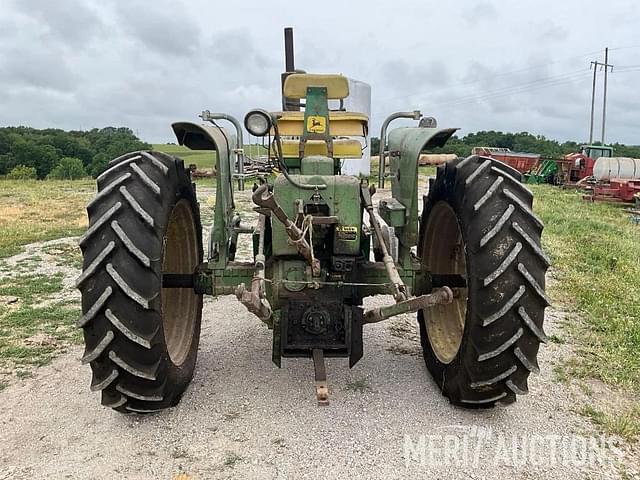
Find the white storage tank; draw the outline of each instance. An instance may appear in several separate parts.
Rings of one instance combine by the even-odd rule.
[[[593,172],[595,178],[599,181],[607,181],[615,178],[626,179],[640,179],[640,159],[624,157],[599,157],[595,162]]]
[[[357,112],[365,114],[370,118],[371,112],[371,86],[367,83],[349,78],[349,96],[344,101],[344,106],[347,111]],[[361,159],[349,159],[343,161],[342,170],[342,174],[370,176],[370,138],[367,134],[367,138],[353,137],[361,142],[363,150]]]

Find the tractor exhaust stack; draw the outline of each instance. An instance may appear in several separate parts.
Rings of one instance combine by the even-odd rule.
[[[300,101],[297,99],[290,99],[284,96],[284,93],[283,89],[286,78],[293,73],[301,73],[295,69],[294,46],[293,31],[293,27],[286,27],[284,30],[285,65],[285,71],[281,75],[282,106],[283,111],[300,111]]]

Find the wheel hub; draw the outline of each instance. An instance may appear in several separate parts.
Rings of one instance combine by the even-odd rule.
[[[161,292],[162,316],[164,335],[168,353],[171,360],[175,365],[179,366],[183,364],[190,350],[194,334],[194,328],[198,311],[198,297],[192,288],[163,288]],[[198,264],[198,244],[194,218],[189,202],[185,199],[181,199],[175,206],[171,213],[164,243],[162,273],[183,274],[193,274]]]
[[[457,275],[467,278],[464,241],[455,212],[448,203],[441,201],[436,204],[431,213],[427,227],[422,258],[428,271],[433,275]],[[465,287],[453,289],[454,299],[451,304],[436,305],[427,311],[423,311],[428,338],[434,352],[439,361],[445,364],[451,363],[457,355],[462,342],[466,319],[468,291]]]

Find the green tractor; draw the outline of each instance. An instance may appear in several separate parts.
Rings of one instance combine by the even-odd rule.
[[[290,61],[283,77],[283,112],[253,110],[246,114],[243,125],[254,136],[268,137],[270,155],[281,173],[258,179],[251,195],[259,218],[254,226],[244,224],[234,205],[234,164],[236,137],[216,123],[177,122],[172,126],[179,143],[193,149],[216,150],[215,215],[204,260],[201,217],[194,184],[182,160],[156,151],[138,151],[114,159],[97,179],[98,193],[88,205],[89,228],[79,242],[84,256],[83,271],[76,283],[82,294],[82,315],[77,324],[83,329],[86,348],[82,361],[92,366],[91,390],[101,392],[102,404],[124,413],[157,411],[176,405],[193,376],[198,348],[204,295],[233,295],[273,331],[272,361],[279,367],[283,357],[306,357],[314,360],[317,403],[329,403],[324,357],[347,357],[352,368],[363,355],[363,327],[400,314],[416,312],[425,364],[440,390],[453,404],[475,408],[510,402],[528,391],[527,378],[538,371],[537,354],[540,342],[544,342],[545,272],[550,262],[539,244],[543,223],[532,213],[532,194],[521,182],[520,173],[501,162],[479,156],[458,159],[439,167],[426,195],[418,199],[418,157],[423,150],[443,146],[456,129],[438,129],[433,118],[422,119],[419,125],[392,129],[380,139],[380,181],[384,184],[385,161],[388,156],[391,189],[380,193],[377,212],[372,197],[377,189],[363,176],[341,174],[344,163],[362,154],[359,138],[368,136],[368,116],[343,109],[350,92],[346,76],[297,73]],[[253,262],[235,260],[239,235],[253,236]],[[388,305],[364,311],[362,298],[380,294],[391,295]]]

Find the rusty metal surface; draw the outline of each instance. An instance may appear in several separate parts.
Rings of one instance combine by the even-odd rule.
[[[326,371],[324,360],[323,349],[313,349],[312,356],[314,364],[315,382],[316,395],[319,406],[329,406],[329,395]]]
[[[379,223],[375,214],[373,208],[370,192],[367,185],[361,185],[361,197],[363,204],[369,215],[370,222],[373,230],[376,236],[383,255],[383,261],[390,281],[392,286],[392,292],[395,300],[398,302],[406,300],[408,294],[406,286],[399,274],[394,261],[390,254]]]
[[[419,310],[425,309],[435,305],[448,304],[452,302],[454,298],[452,290],[448,287],[444,287],[436,290],[432,293],[410,298],[406,300],[393,304],[369,310],[364,313],[364,323],[376,323],[400,314],[416,312]]]
[[[264,246],[265,224],[265,216],[260,214],[257,228],[259,237],[257,253],[255,257],[256,270],[251,282],[251,289],[247,290],[245,284],[241,283],[237,288],[235,293],[240,302],[247,307],[247,309],[263,321],[269,322],[272,315],[272,309],[270,304],[266,297],[265,288],[265,265]]]
[[[263,184],[252,194],[252,199],[256,205],[264,208],[268,208],[279,221],[285,226],[285,230],[291,241],[295,246],[299,254],[303,256],[308,261],[311,266],[314,276],[319,276],[320,272],[320,262],[314,258],[313,247],[306,241],[304,231],[297,227],[289,218],[276,201],[273,193],[268,192],[268,184]]]

